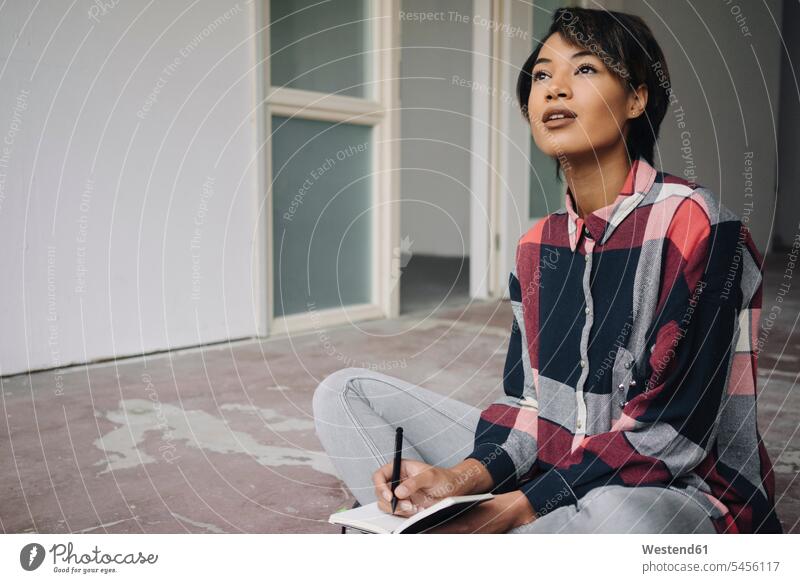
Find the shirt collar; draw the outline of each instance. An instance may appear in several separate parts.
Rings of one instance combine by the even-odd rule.
[[[582,221],[577,213],[569,186],[565,190],[565,203],[568,219],[568,229],[570,248],[574,253],[581,235],[583,225],[587,228],[592,239],[600,244],[604,244],[616,228],[639,204],[653,185],[658,171],[640,155],[632,164],[621,191],[612,203],[589,214]]]

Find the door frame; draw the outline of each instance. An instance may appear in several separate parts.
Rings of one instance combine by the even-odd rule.
[[[474,299],[508,298],[508,274],[513,267],[516,246],[519,236],[532,224],[527,216],[528,212],[530,134],[516,107],[515,89],[518,69],[530,53],[532,41],[528,35],[506,34],[503,30],[516,30],[515,22],[532,22],[532,5],[516,0],[474,0],[475,20],[485,17],[496,25],[473,28],[473,78],[476,83],[494,90],[473,92],[471,143],[473,153],[471,206],[470,293]]]
[[[272,336],[305,331],[360,320],[395,317],[399,315],[399,285],[395,285],[400,276],[399,262],[393,260],[399,245],[400,218],[399,205],[399,80],[400,76],[399,19],[399,0],[369,2],[370,71],[371,75],[367,82],[372,88],[372,95],[364,99],[295,89],[272,87],[270,83],[269,1],[255,2],[256,44],[257,61],[256,102],[259,144],[264,146],[258,165],[259,219],[254,244],[253,284],[258,336]],[[273,220],[271,119],[274,115],[372,126],[371,172],[372,216],[371,302],[362,304],[316,310],[285,316],[274,316]]]
[[[509,298],[508,275],[513,270],[518,239],[541,217],[530,217],[530,169],[531,133],[520,114],[516,101],[516,85],[519,69],[533,49],[533,38],[529,35],[506,34],[504,30],[517,30],[519,21],[532,24],[534,15],[532,4],[515,0],[474,0],[475,15],[490,14],[493,21],[504,26],[475,27],[473,35],[473,77],[476,82],[500,90],[473,93],[472,149],[473,155],[471,208],[470,291],[472,297],[482,299],[505,299]],[[577,6],[588,7],[588,0],[579,0]]]

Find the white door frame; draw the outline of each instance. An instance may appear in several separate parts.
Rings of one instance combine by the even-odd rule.
[[[471,213],[470,292],[474,298],[508,298],[508,275],[513,268],[518,239],[541,217],[529,217],[531,136],[529,126],[521,116],[516,97],[516,84],[520,68],[532,51],[533,39],[530,34],[518,34],[519,29],[529,32],[534,17],[532,4],[515,0],[474,0],[476,18],[490,14],[494,27],[475,26],[473,36],[473,77],[475,82],[498,90],[489,92],[473,92],[472,149],[473,153]],[[587,6],[589,0],[579,0],[578,5]]]
[[[508,297],[508,275],[512,267],[518,238],[533,223],[528,219],[530,134],[516,103],[516,82],[519,68],[531,52],[532,40],[528,34],[515,34],[509,31],[529,29],[512,23],[532,22],[532,5],[516,0],[475,0],[475,23],[490,21],[494,26],[473,26],[473,78],[476,83],[497,90],[473,92],[472,149],[473,153],[471,206],[470,293],[472,297],[484,299]]]
[[[260,218],[254,252],[254,292],[259,311],[257,316],[259,336],[286,334],[359,320],[399,316],[399,285],[393,285],[400,277],[399,261],[394,261],[395,250],[399,248],[399,136],[399,0],[389,0],[368,3],[372,12],[369,16],[371,45],[367,48],[370,58],[372,95],[365,99],[293,89],[270,87],[269,2],[262,0],[255,3],[255,26],[263,32],[257,35],[258,62],[262,63],[257,84],[259,143],[265,144],[259,165],[259,193],[266,193],[266,197],[259,209]],[[372,229],[371,302],[367,303],[284,316],[274,316],[274,280],[272,222],[272,155],[270,133],[272,115],[367,125],[372,127],[371,178],[373,224]]]
[[[485,299],[490,298],[492,285],[491,268],[494,262],[492,258],[496,232],[492,221],[496,214],[492,209],[490,193],[490,183],[492,179],[493,158],[491,144],[492,99],[489,91],[473,91],[471,103],[471,123],[470,198],[470,298]],[[473,26],[472,61],[472,78],[477,87],[492,87],[492,49],[493,35],[489,27]],[[493,0],[473,0],[473,17],[488,16],[492,14]]]

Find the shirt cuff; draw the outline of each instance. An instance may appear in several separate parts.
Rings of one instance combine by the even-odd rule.
[[[478,460],[485,466],[492,478],[494,483],[491,493],[496,494],[500,494],[510,492],[517,489],[516,466],[508,453],[505,449],[498,445],[490,443],[483,443],[476,446],[472,452],[465,459],[473,458]]]
[[[571,505],[577,503],[577,497],[569,484],[557,470],[550,469],[518,487],[526,496],[537,516],[540,517],[562,506]]]

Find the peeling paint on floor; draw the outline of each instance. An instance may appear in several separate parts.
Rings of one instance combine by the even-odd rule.
[[[139,518],[137,516],[133,516],[128,518],[112,521],[76,531],[78,534],[90,533],[94,531],[103,529],[103,530],[111,528],[125,522],[132,520],[136,520]]]
[[[213,524],[193,520],[189,518],[174,512],[171,512],[172,516],[178,520],[185,523],[195,527],[200,528],[209,533],[223,534],[227,532]]]
[[[120,401],[118,409],[101,413],[101,417],[119,426],[94,441],[94,446],[105,452],[106,457],[95,464],[103,467],[98,474],[125,469],[156,462],[155,458],[144,452],[142,446],[148,433],[159,435],[162,440],[173,446],[175,442],[183,442],[187,445],[210,452],[227,454],[240,453],[253,457],[262,465],[272,467],[291,465],[307,466],[319,472],[335,476],[337,475],[327,455],[323,452],[268,445],[261,443],[248,433],[231,429],[226,421],[201,410],[185,410],[169,404],[157,404],[147,399],[131,399]],[[298,423],[284,418],[282,422],[293,427]]]

